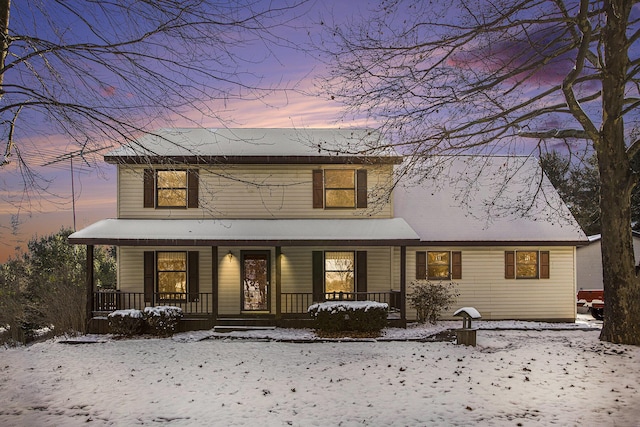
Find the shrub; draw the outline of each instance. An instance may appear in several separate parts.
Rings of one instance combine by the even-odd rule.
[[[387,325],[387,320],[388,304],[369,301],[340,301],[338,302],[327,302],[314,304],[309,307],[308,311],[316,320],[316,328],[321,331],[326,332],[351,331],[368,332],[381,331]]]
[[[143,314],[140,310],[132,309],[126,310],[117,310],[109,314],[108,317],[109,328],[110,332],[117,335],[130,336],[141,334],[143,332],[145,323],[143,318]]]
[[[421,323],[428,321],[433,324],[436,324],[441,312],[449,309],[456,301],[459,294],[457,291],[457,284],[452,282],[448,283],[441,283],[443,282],[434,283],[427,281],[411,282],[412,292],[406,296],[409,305],[416,309],[418,322]]]
[[[178,324],[183,315],[181,308],[173,306],[158,306],[154,307],[146,307],[144,310],[144,318],[149,328],[149,332],[154,335],[166,337],[172,335],[177,329]]]

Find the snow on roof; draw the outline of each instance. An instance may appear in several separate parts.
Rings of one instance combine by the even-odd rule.
[[[424,242],[579,242],[587,243],[586,236],[550,182],[542,172],[537,159],[528,157],[500,156],[454,156],[446,158],[433,158],[422,165],[419,173],[401,182],[394,194],[394,216],[404,218]]]
[[[386,244],[390,241],[418,241],[418,236],[402,218],[382,219],[363,218],[359,219],[268,219],[242,220],[210,219],[206,220],[184,219],[107,219],[99,221],[69,236],[69,241],[74,244],[110,244],[121,243],[138,244],[160,242],[187,245],[197,245],[206,242],[230,242],[237,241],[250,243],[267,242],[290,242],[294,244],[304,242],[327,241],[337,242],[344,241],[359,241],[371,244]]]
[[[453,316],[457,316],[462,315],[465,313],[470,317],[473,319],[477,319],[481,318],[481,316],[477,309],[473,307],[464,307],[457,310],[453,313]]]
[[[204,128],[173,128],[171,129],[162,129],[144,135],[132,143],[109,152],[105,157],[148,156],[317,156],[337,155],[337,149],[341,155],[367,156],[398,156],[394,150],[377,151],[373,149],[382,136],[378,132],[367,129],[264,129],[224,128],[220,129]]]
[[[589,242],[589,244],[600,241],[603,235],[599,234],[594,234],[596,235],[591,235],[587,237]],[[634,230],[632,230],[632,237],[635,241],[640,239],[640,232],[638,232]]]

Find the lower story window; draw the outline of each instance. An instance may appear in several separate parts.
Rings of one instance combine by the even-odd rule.
[[[324,270],[325,274],[325,291],[327,295],[327,299],[340,299],[339,293],[353,293],[355,290],[355,253],[350,251],[348,252],[325,252],[325,266]]]
[[[538,251],[516,251],[516,278],[520,279],[527,278],[538,278]]]
[[[185,299],[187,290],[187,252],[157,252],[157,280],[159,297],[163,300],[180,300]]]
[[[446,251],[427,251],[427,278],[431,280],[450,280],[450,252]]]
[[[505,251],[505,279],[550,279],[550,251],[524,250],[522,251]]]

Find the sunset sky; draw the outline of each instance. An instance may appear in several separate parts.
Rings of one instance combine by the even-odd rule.
[[[179,114],[159,114],[160,106],[149,102],[149,109],[131,112],[130,120],[146,130],[175,126],[275,128],[375,127],[366,117],[344,118],[342,106],[320,90],[319,77],[327,75],[327,59],[314,47],[344,29],[357,28],[360,22],[372,22],[371,31],[389,32],[387,28],[377,28],[375,20],[367,19],[371,10],[385,4],[381,1],[299,0],[303,4],[291,13],[283,26],[272,27],[266,39],[254,34],[233,47],[233,53],[243,61],[228,61],[232,70],[223,69],[216,72],[243,77],[242,84],[277,89],[258,98],[241,95],[225,99],[203,100],[200,109],[183,107]],[[16,146],[10,163],[0,168],[0,262],[4,262],[35,235],[43,236],[73,225],[71,165],[67,155],[78,150],[80,141],[73,141],[56,131],[56,117],[41,111],[38,115],[20,114],[15,137]],[[70,38],[76,43],[97,43],[105,33],[116,38],[127,30],[134,32],[144,25],[135,20],[120,28],[120,21],[113,19],[106,32],[79,30],[85,20],[93,19],[100,24],[109,18],[100,12],[100,8],[119,3],[87,3],[82,0],[59,2],[26,0],[12,3],[10,27],[15,34],[34,34],[43,39]],[[76,228],[80,229],[98,220],[116,216],[116,186],[115,167],[102,162],[103,151],[87,154],[98,166],[88,166],[79,158],[74,159],[73,190],[75,197]],[[85,102],[94,102],[116,110],[127,109],[134,98],[163,100],[130,91],[114,82],[118,79],[106,73],[103,81],[100,66],[76,57],[68,65],[96,86],[83,85],[59,88],[50,97],[77,95]],[[447,65],[457,69],[491,68],[485,59],[488,51],[499,66],[513,58],[526,59],[528,55],[543,54],[509,39],[483,45],[474,39],[464,54],[448,57]],[[458,19],[461,12],[446,2],[416,3],[420,11],[400,8],[398,13],[384,9],[385,19],[396,23],[411,22],[411,16],[447,22]],[[557,83],[574,66],[570,57],[560,56],[553,64],[539,68],[523,88],[530,90],[513,96],[525,96],[527,100],[549,82]],[[170,79],[156,94],[183,97],[182,87],[194,90],[202,77],[201,73],[187,86]],[[390,96],[390,104],[372,103],[380,117],[384,117],[386,108],[401,117],[406,116],[405,99]],[[239,36],[226,26],[219,34],[218,44],[207,39],[206,49],[214,56],[225,50],[220,44]],[[30,75],[5,74],[4,88],[11,82],[18,86],[42,83]],[[451,122],[468,120],[462,107],[459,114],[435,110],[435,115],[448,129]],[[11,110],[3,109],[3,140],[7,141]],[[532,28],[543,46],[550,32],[536,24]],[[82,15],[73,5],[87,6],[99,11],[92,15]],[[408,124],[413,129],[432,129],[426,120]],[[415,25],[426,33],[415,36],[421,40],[435,30],[427,25]],[[284,4],[265,0],[244,0],[257,6]],[[21,170],[17,155],[29,160],[31,171]],[[172,50],[156,41],[157,57]],[[382,74],[391,69],[385,61],[374,62]],[[552,129],[563,126],[545,117],[544,125]],[[102,145],[119,145],[123,140],[102,140]],[[127,61],[116,55],[115,71]],[[424,109],[418,93],[415,103],[418,113]],[[632,11],[633,20],[640,15],[639,3]],[[440,5],[445,14],[437,15],[432,9]],[[426,80],[437,89],[441,80]],[[2,101],[9,104],[9,91],[5,91]],[[187,45],[187,55],[200,59]],[[74,128],[76,123],[69,119],[64,125]],[[347,78],[346,87],[358,87]],[[52,4],[58,8],[56,13],[49,14]],[[444,103],[436,108],[448,109],[449,104]],[[456,106],[469,107],[466,103],[455,102]],[[546,146],[554,149],[554,140]],[[532,8],[538,7],[538,2],[532,2]],[[424,61],[421,54],[415,61]],[[0,159],[4,160],[3,144]],[[527,146],[528,154],[535,152]],[[412,74],[415,68],[407,66]]]
[[[65,137],[47,132],[48,123],[40,118],[40,122],[30,124],[34,133],[27,138],[16,137],[21,145],[21,154],[30,156],[35,173],[40,174],[45,188],[34,194],[28,197],[20,191],[23,174],[15,161],[0,170],[0,181],[4,195],[3,202],[0,206],[0,263],[17,254],[16,249],[25,247],[30,238],[57,232],[60,228],[73,226],[72,194],[70,160],[64,160],[45,167],[41,165],[54,161],[57,157],[78,150]],[[230,120],[225,124],[230,127],[329,127],[366,125],[362,123],[340,121],[340,106],[335,102],[317,96],[301,94],[314,91],[314,80],[324,67],[312,53],[280,46],[271,46],[266,54],[264,45],[257,43],[243,49],[240,53],[249,60],[257,61],[255,74],[262,76],[261,85],[298,89],[273,93],[261,100],[240,100],[214,101],[210,106]],[[100,161],[102,153],[97,154],[99,169],[85,167],[79,158],[74,159],[74,184],[76,228],[80,229],[102,218],[116,217],[116,184],[115,167]],[[303,4],[305,14],[292,25],[282,29],[279,35],[299,42],[300,46],[308,47],[312,35],[321,28],[317,23],[321,20],[358,18],[366,14],[367,7],[378,2],[364,2],[319,1]],[[201,116],[196,110],[186,116],[204,127],[220,127],[221,123]],[[28,25],[25,12],[12,10],[12,20],[18,25]],[[194,126],[182,119],[172,125]],[[20,4],[14,3],[14,10]]]

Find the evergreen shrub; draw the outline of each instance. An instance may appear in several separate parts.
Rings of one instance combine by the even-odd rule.
[[[362,332],[379,332],[387,325],[388,304],[369,301],[329,301],[311,305],[307,310],[316,321],[316,328],[323,332],[355,331]]]

